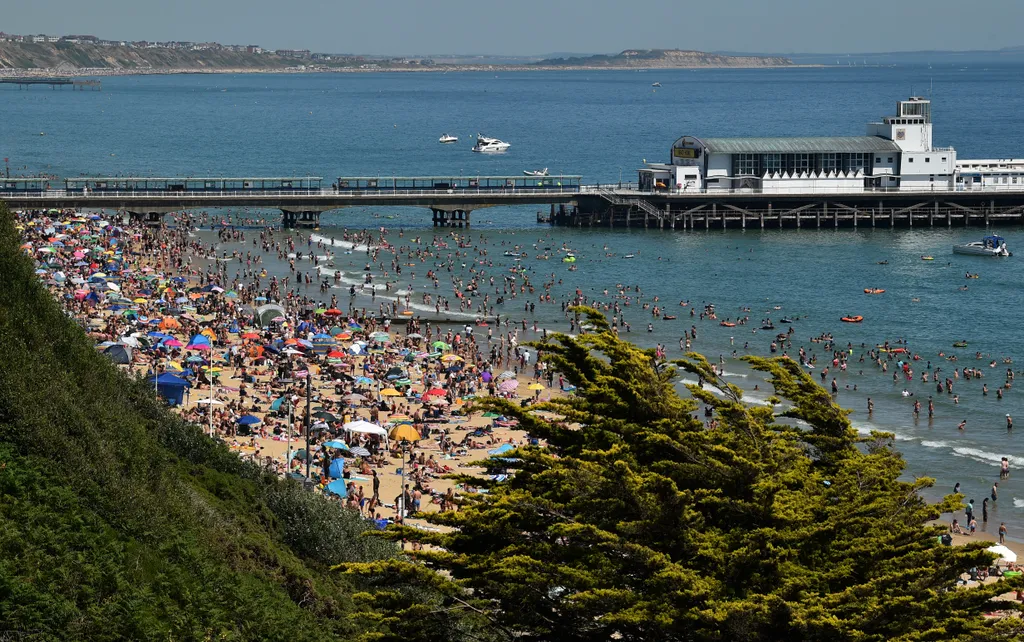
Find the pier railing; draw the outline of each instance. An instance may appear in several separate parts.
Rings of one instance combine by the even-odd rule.
[[[236,199],[240,197],[264,198],[269,197],[293,198],[310,197],[353,197],[358,198],[444,196],[523,196],[580,194],[581,190],[575,186],[553,186],[544,188],[491,188],[423,189],[384,188],[349,190],[326,189],[300,190],[266,190],[254,189],[232,190],[199,190],[193,191],[171,190],[118,190],[112,189],[83,191],[79,190],[51,189],[37,192],[25,191],[0,191],[0,197],[35,198],[42,200],[57,198],[93,199],[99,200],[112,198],[151,199],[181,198],[186,199]]]

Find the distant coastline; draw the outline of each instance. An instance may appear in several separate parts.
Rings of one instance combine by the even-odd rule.
[[[341,54],[323,54],[292,50],[265,51],[258,47],[223,46],[216,43],[163,43],[92,41],[57,40],[50,42],[14,41],[0,33],[0,76],[99,76],[208,73],[277,73],[460,72],[503,72],[573,70],[642,69],[777,68],[797,66],[789,58],[774,56],[734,56],[682,50],[628,50],[618,54],[549,59],[519,63],[505,63],[437,62],[428,58],[378,58]]]

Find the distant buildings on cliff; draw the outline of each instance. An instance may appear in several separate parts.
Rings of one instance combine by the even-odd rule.
[[[61,36],[41,34],[31,35],[8,34],[0,31],[0,42],[67,44],[83,44],[107,47],[118,47],[138,49],[153,49],[160,48],[187,51],[224,51],[241,53],[275,55],[281,57],[318,62],[347,62],[369,68],[380,66],[384,64],[409,65],[433,65],[433,60],[412,58],[370,59],[360,56],[311,52],[307,49],[265,49],[257,45],[225,45],[215,42],[198,43],[187,41],[150,42],[146,41],[107,40],[91,35],[67,35]]]

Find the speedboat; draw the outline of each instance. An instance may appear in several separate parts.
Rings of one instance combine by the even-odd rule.
[[[655,87],[660,87],[662,86],[660,82],[655,82],[650,86]]]
[[[447,134],[442,134],[439,139],[439,143],[444,144],[453,143],[458,142],[458,138],[459,137]]]
[[[1007,249],[1005,241],[1001,236],[985,236],[981,241],[977,241],[965,244],[953,246],[953,253],[958,254],[986,256],[1002,256],[1004,257],[1013,255]]]
[[[487,153],[502,152],[506,151],[510,146],[510,144],[495,138],[489,138],[482,135],[478,135],[477,143],[471,150],[475,152]]]
[[[523,175],[531,177],[544,177],[548,176],[548,168],[544,168],[540,170],[524,170]]]

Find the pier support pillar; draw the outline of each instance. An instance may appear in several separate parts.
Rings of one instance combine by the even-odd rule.
[[[319,229],[319,222],[321,211],[288,211],[282,210],[283,217],[282,220],[282,226],[286,229],[302,228],[313,229]]]
[[[876,217],[875,210],[876,209],[872,208],[870,213],[871,223],[871,227],[874,228],[876,223]]]
[[[712,217],[717,217],[717,203],[712,203]],[[710,218],[705,215],[705,229],[709,229],[710,225]]]
[[[741,229],[746,229],[747,217],[746,212],[742,212],[741,215]]]
[[[907,213],[908,225],[909,229],[913,227],[913,220],[914,210],[909,210]]]
[[[989,206],[989,210],[985,216],[985,225],[988,226],[990,225],[990,214],[994,214],[995,206],[995,200],[991,200]]]
[[[929,222],[930,226],[934,227],[934,219],[938,216],[939,212],[939,202],[935,201],[933,205],[933,209],[929,217]]]
[[[772,215],[773,209],[772,205],[769,201],[767,208],[767,216],[770,221]],[[765,228],[765,216],[763,212],[760,216],[760,226],[762,230]]]
[[[858,225],[859,210],[855,209],[853,213],[853,225],[854,229],[857,229]]]
[[[946,217],[947,227],[951,227],[952,223],[952,208],[948,208]]]
[[[895,227],[895,209],[891,207],[890,212],[890,227],[891,229]]]

